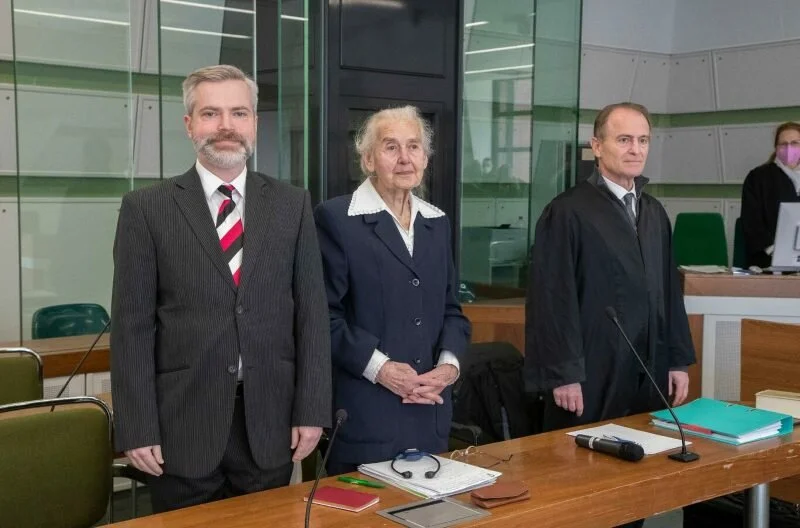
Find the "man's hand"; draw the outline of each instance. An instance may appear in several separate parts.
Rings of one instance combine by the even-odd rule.
[[[311,453],[317,445],[322,433],[322,427],[304,426],[291,427],[291,449],[295,451],[292,460],[295,462],[301,461]]]
[[[578,383],[575,383],[553,388],[553,395],[556,405],[570,412],[575,412],[577,416],[581,416],[583,412],[584,408],[581,385]]]
[[[684,402],[688,396],[689,384],[689,377],[687,372],[676,370],[671,370],[669,373],[669,378],[668,395],[672,397],[672,406],[677,406]]]
[[[403,403],[432,404],[443,404],[443,398],[439,395],[446,387],[455,382],[458,377],[458,370],[453,364],[442,364],[430,371],[417,377],[420,383],[407,397],[403,399]]]
[[[410,365],[393,361],[387,361],[381,368],[376,377],[376,382],[402,398],[407,398],[412,391],[421,384],[418,374]]]
[[[154,446],[148,446],[124,451],[125,456],[129,458],[133,466],[137,469],[153,476],[159,476],[163,474],[163,470],[161,466],[164,462],[159,444]]]

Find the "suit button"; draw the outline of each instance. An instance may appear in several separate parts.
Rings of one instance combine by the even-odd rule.
[[[244,309],[243,306],[240,305],[236,307],[236,313],[240,315],[244,313]]]
[[[238,371],[238,367],[235,365],[230,365],[227,367],[227,371],[231,374],[236,374]]]
[[[419,365],[420,363],[421,365],[421,358],[415,358],[414,361],[414,363]]]
[[[419,287],[420,282],[418,278],[413,278],[411,282],[413,286],[417,287],[418,285]]]
[[[422,322],[420,318],[415,318],[413,321],[416,326],[420,326]]]

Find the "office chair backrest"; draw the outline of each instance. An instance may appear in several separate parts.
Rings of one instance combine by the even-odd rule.
[[[27,348],[0,348],[0,405],[41,399],[43,395],[42,364],[39,355]]]
[[[104,516],[108,506],[112,485],[111,415],[103,401],[88,397],[78,397],[30,402],[0,406],[0,474],[6,484],[0,493],[0,526],[36,528],[87,528],[94,525]],[[55,412],[49,412],[49,405],[56,405]]]
[[[713,265],[728,266],[726,238],[723,217],[718,213],[679,213],[675,222],[673,237],[673,250],[677,265]]]
[[[75,303],[50,306],[39,309],[33,314],[32,329],[32,338],[35,339],[95,334],[101,331],[109,319],[109,314],[102,306],[92,303]]]

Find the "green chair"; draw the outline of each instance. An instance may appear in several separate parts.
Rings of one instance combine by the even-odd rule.
[[[741,217],[738,217],[735,222],[734,236],[733,259],[732,265],[735,267],[742,268],[746,267],[746,256],[743,231]]]
[[[0,348],[0,405],[41,399],[43,395],[42,363],[40,356],[28,348]]]
[[[7,527],[46,528],[89,528],[104,518],[109,505],[112,487],[112,428],[111,413],[105,403],[91,396],[33,401],[0,406],[0,473],[5,484],[0,495],[0,526]],[[48,412],[50,406],[56,406],[55,412]],[[30,411],[40,407],[41,412]]]
[[[718,213],[679,213],[676,219],[673,236],[673,251],[677,265],[713,265],[728,266],[727,245],[723,217]]]
[[[32,323],[32,338],[36,339],[94,334],[98,333],[103,330],[110,318],[108,313],[100,304],[88,303],[75,303],[50,306],[39,309],[34,313]]]

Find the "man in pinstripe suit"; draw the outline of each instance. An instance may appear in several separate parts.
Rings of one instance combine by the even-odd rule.
[[[293,461],[301,460],[315,449],[323,427],[330,426],[331,406],[329,326],[320,258],[308,192],[246,169],[256,136],[257,85],[234,66],[213,66],[192,72],[183,83],[186,130],[197,151],[197,163],[185,174],[123,196],[114,249],[115,266],[112,311],[111,363],[116,447],[148,476],[154,511],[164,511],[288,484]]]

